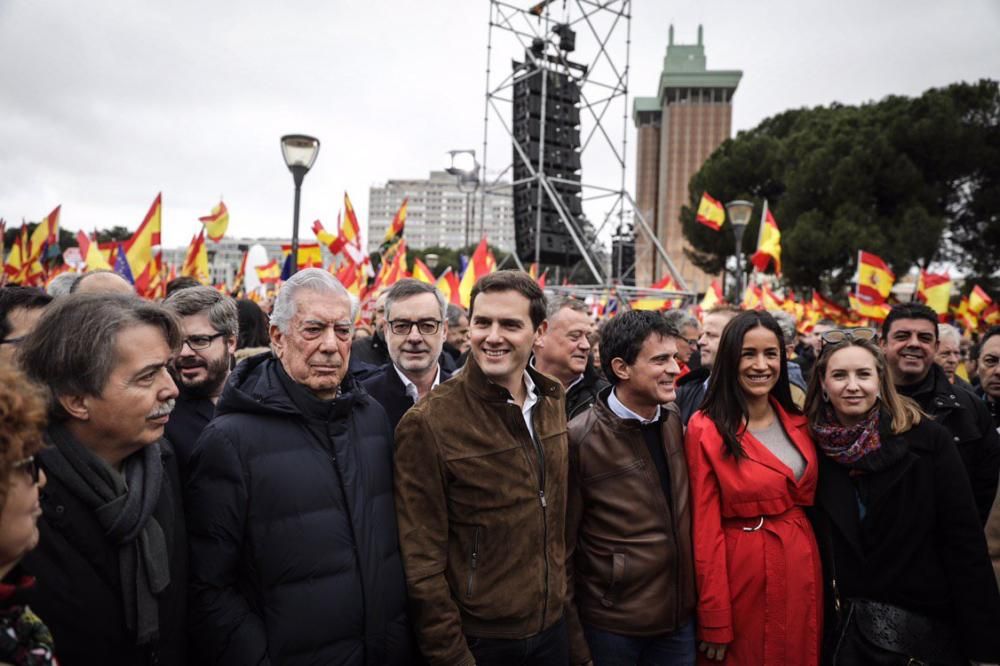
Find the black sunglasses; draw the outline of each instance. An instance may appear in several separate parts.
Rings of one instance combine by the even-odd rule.
[[[835,344],[846,340],[855,341],[877,341],[878,335],[876,329],[868,327],[859,327],[855,328],[835,329],[826,331],[820,334],[822,345]]]
[[[40,468],[34,456],[30,456],[26,458],[18,461],[13,464],[13,469],[23,471],[28,474],[35,485],[39,483]]]

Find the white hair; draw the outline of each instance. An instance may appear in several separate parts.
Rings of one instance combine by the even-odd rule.
[[[296,295],[301,289],[319,293],[331,294],[337,297],[346,298],[350,304],[352,324],[357,317],[359,306],[359,302],[336,278],[326,271],[316,268],[308,268],[297,272],[288,280],[284,282],[274,302],[269,322],[284,333],[288,332],[287,327],[297,310]]]
[[[956,345],[960,345],[961,341],[961,334],[957,328],[949,324],[938,324],[938,335],[939,341],[948,339]]]

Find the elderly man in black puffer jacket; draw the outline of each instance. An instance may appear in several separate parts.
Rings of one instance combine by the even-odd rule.
[[[413,663],[413,646],[405,609],[406,593],[393,500],[392,436],[384,410],[347,373],[354,308],[345,289],[325,271],[307,268],[286,282],[275,304],[271,330],[273,353],[253,357],[238,365],[218,402],[215,419],[205,428],[194,451],[186,496],[190,519],[192,637],[197,656],[210,664],[364,665]]]

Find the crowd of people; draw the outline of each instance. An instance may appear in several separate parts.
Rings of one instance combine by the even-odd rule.
[[[359,304],[329,272],[306,268],[285,281],[269,309],[181,278],[160,303],[143,300],[115,273],[98,271],[53,284],[53,293],[15,285],[0,290],[0,664],[424,665],[819,665],[1000,663],[1000,327],[984,333],[974,346],[922,304],[897,304],[878,328],[843,328],[823,320],[804,334],[791,314],[719,306],[705,313],[628,311],[596,323],[582,301],[545,292],[523,271],[495,271],[476,282],[468,311],[451,304],[433,285],[404,278],[379,295],[371,322],[359,323]]]

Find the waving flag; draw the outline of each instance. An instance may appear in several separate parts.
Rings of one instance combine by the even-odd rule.
[[[765,199],[759,233],[756,252],[751,256],[750,260],[759,272],[765,272],[772,260],[775,266],[775,273],[781,275],[781,257],[780,232],[777,222],[769,210],[767,200]]]
[[[876,299],[884,300],[888,298],[895,280],[895,276],[888,266],[879,256],[863,251],[859,251],[857,293],[862,294],[868,297],[867,302],[871,303]]]
[[[126,259],[138,294],[151,299],[156,296],[162,281],[159,272],[161,266],[162,256],[160,248],[161,238],[162,194],[158,194],[142,222],[129,241],[124,244],[124,255]]]
[[[721,286],[719,280],[715,279],[711,283],[708,289],[707,289],[699,306],[704,313],[708,311],[724,302],[724,298]]]
[[[712,197],[706,192],[704,192],[700,201],[696,217],[696,221],[718,232],[725,222],[725,210],[722,204],[717,200]]]
[[[461,306],[460,291],[460,283],[458,277],[449,265],[438,279],[436,283],[436,288],[445,296],[445,300],[450,303]]]
[[[127,258],[127,254],[123,244],[119,243],[114,254],[115,258],[115,262],[113,266],[113,270],[130,283],[134,285],[135,281]]]
[[[496,260],[487,243],[485,235],[474,251],[463,275],[459,286],[460,302],[463,308],[469,309],[472,288],[480,278],[496,270]]]
[[[941,320],[947,318],[952,283],[949,274],[934,274],[921,270],[918,281],[917,292],[918,299],[936,312]]]
[[[96,240],[92,242],[82,230],[77,232],[77,239],[81,255],[85,264],[85,270],[112,270],[111,266],[100,251],[97,245]]]
[[[221,241],[228,227],[229,221],[229,213],[224,203],[220,200],[219,204],[214,207],[209,215],[198,219],[203,223],[209,239],[217,243]]]
[[[435,284],[435,279],[431,270],[425,263],[418,258],[415,258],[413,266],[412,277],[427,284]]]
[[[968,304],[968,310],[977,315],[989,306],[993,302],[989,294],[978,285],[975,285],[969,295]]]
[[[383,244],[387,246],[403,236],[407,212],[408,198],[404,198],[403,201],[395,215],[393,221],[387,229],[384,239]]]
[[[210,276],[207,251],[205,241],[206,229],[203,228],[197,235],[193,237],[186,254],[184,262],[181,269],[181,276],[193,277],[204,285],[209,284]]]

